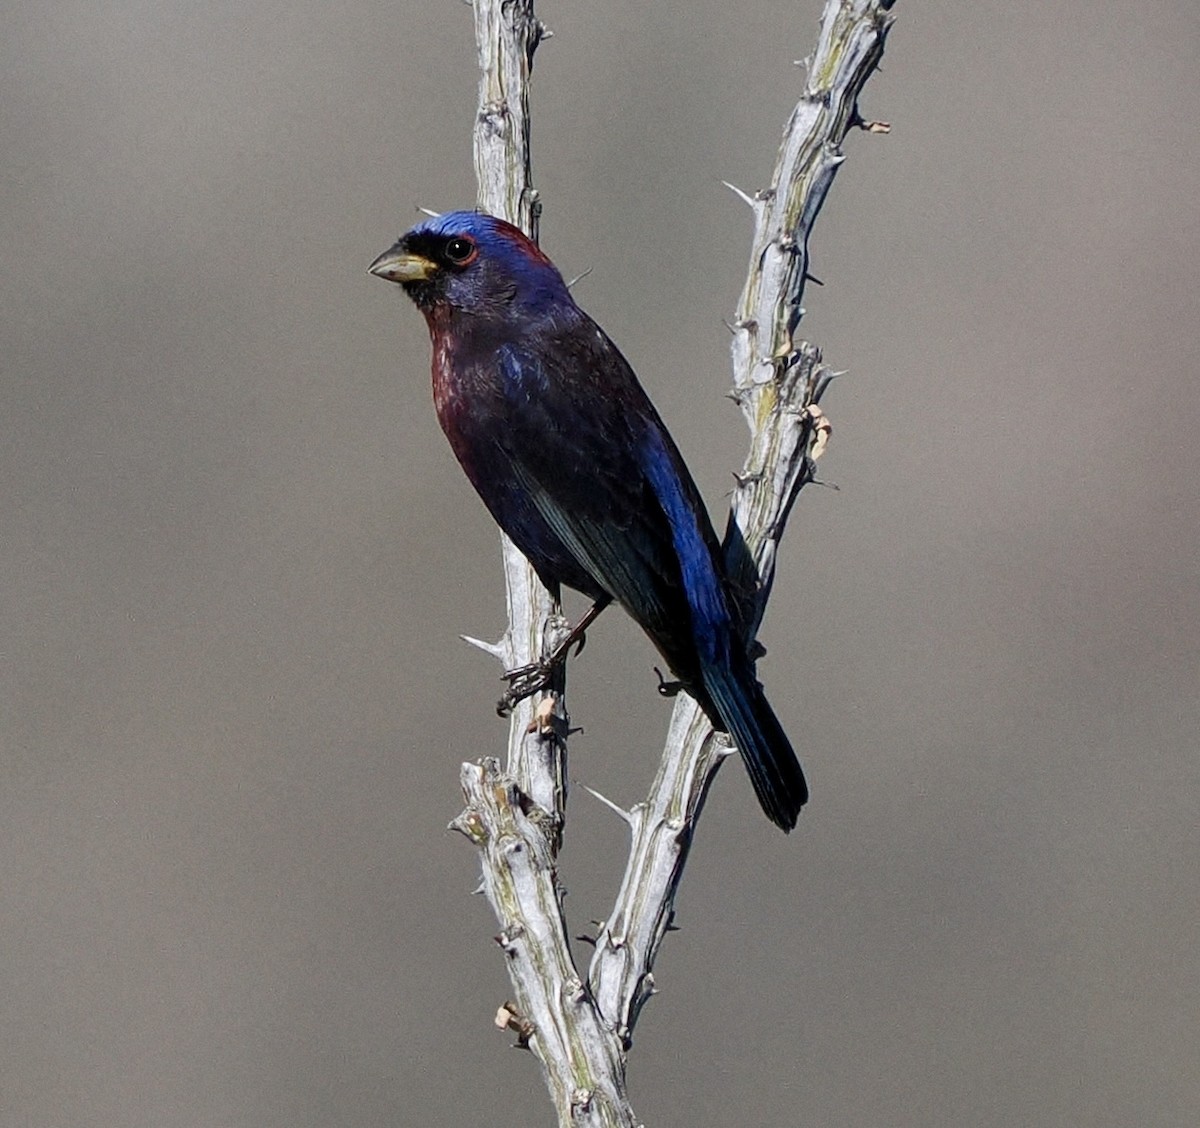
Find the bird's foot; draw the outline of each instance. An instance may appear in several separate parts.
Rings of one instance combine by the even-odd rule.
[[[658,667],[654,667],[654,671],[658,678],[659,683],[656,689],[660,695],[669,698],[673,698],[679,694],[685,688],[683,682],[677,680],[667,681],[662,672]]]
[[[611,601],[611,597],[605,596],[598,599],[561,640],[550,655],[536,662],[506,671],[501,677],[509,683],[509,687],[497,704],[497,713],[502,717],[508,716],[518,703],[548,687],[557,668],[564,664],[573,646],[577,655],[581,652],[586,642],[586,630]]]
[[[507,717],[520,702],[546,688],[550,683],[558,662],[548,659],[505,671],[502,676],[510,685],[496,705],[497,714],[502,717]]]

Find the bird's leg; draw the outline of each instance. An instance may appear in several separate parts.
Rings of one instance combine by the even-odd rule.
[[[576,654],[580,653],[586,643],[586,630],[613,600],[609,595],[596,600],[549,655],[537,662],[506,671],[502,676],[510,686],[496,706],[499,716],[507,716],[520,701],[546,688],[555,670],[566,661],[572,648],[577,646]]]

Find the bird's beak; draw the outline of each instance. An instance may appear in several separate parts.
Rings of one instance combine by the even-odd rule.
[[[423,281],[429,279],[437,268],[435,263],[422,256],[403,251],[398,246],[390,249],[379,256],[368,268],[368,273],[393,282],[400,283]]]

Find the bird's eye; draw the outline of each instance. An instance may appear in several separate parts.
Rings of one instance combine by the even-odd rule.
[[[457,265],[465,265],[474,259],[477,253],[476,244],[470,239],[462,237],[456,237],[449,240],[445,247],[445,254],[448,260]]]

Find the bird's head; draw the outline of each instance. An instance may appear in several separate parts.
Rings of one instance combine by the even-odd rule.
[[[369,273],[400,284],[427,317],[448,310],[482,316],[504,316],[515,308],[525,312],[551,311],[564,300],[572,302],[560,273],[534,242],[513,225],[481,212],[456,211],[426,219],[409,231],[370,265]]]

